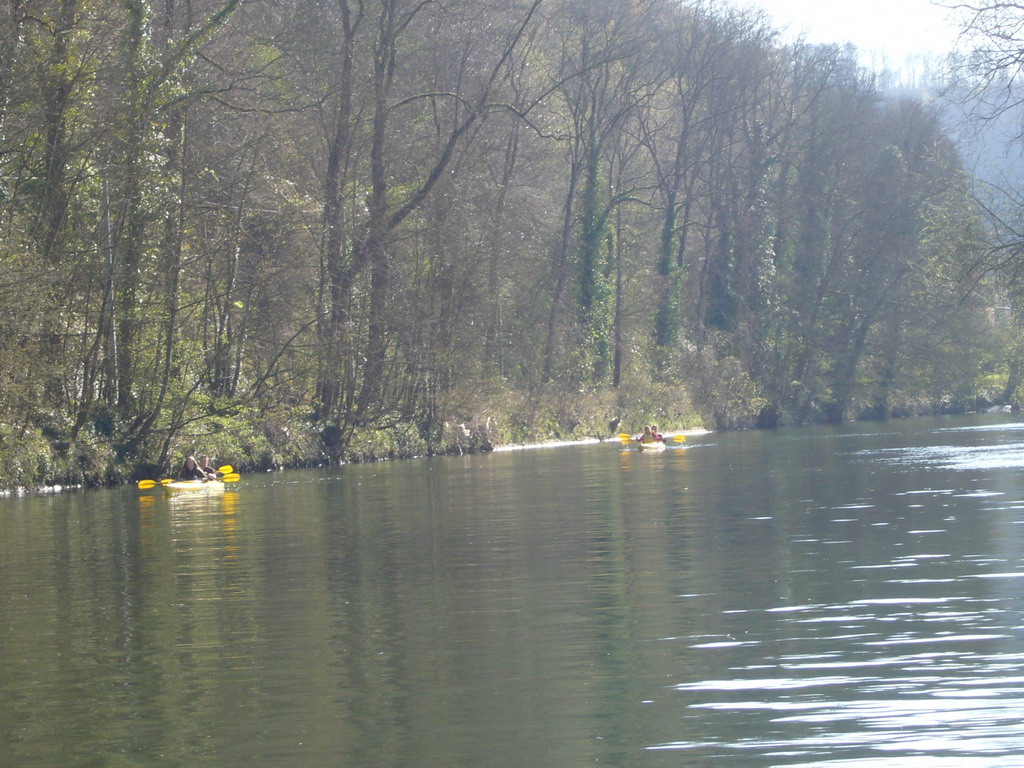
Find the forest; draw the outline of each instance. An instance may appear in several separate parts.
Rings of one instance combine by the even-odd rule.
[[[716,3],[660,0],[0,0],[0,486],[115,483],[173,466],[187,452],[209,453],[242,468],[272,468],[487,449],[502,444],[611,435],[655,421],[664,429],[735,429],[963,411],[1017,401],[1021,355],[1012,266],[964,164],[941,100],[883,88],[850,47],[783,43],[765,16]]]

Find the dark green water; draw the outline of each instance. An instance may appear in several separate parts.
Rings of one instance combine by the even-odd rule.
[[[175,499],[131,489],[0,500],[0,766],[481,767],[667,766],[1024,767],[1024,424],[1003,416],[707,436],[690,440],[688,449],[643,455],[603,444],[249,476],[219,497]]]

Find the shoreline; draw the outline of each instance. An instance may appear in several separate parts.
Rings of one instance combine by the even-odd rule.
[[[8,498],[18,498],[33,495],[52,495],[66,491],[79,490],[83,490],[87,487],[80,484],[74,485],[70,485],[55,484],[51,486],[30,487],[22,486],[6,489],[0,489],[0,500]]]
[[[588,438],[577,440],[556,441],[522,444],[517,444],[495,447],[492,453],[543,448],[564,447],[578,445],[588,445],[614,442],[629,443],[620,440],[613,435],[608,438]],[[702,429],[692,429],[662,433],[664,438],[669,439],[681,435],[685,437],[701,436],[707,434],[711,434],[712,430]]]
[[[56,484],[36,487],[20,486],[0,490],[0,500],[23,498],[36,495],[42,496],[53,495],[70,491],[81,491],[104,488],[110,489],[131,486],[130,481],[121,484],[93,486],[82,484]],[[556,440],[504,445],[493,448],[492,453],[589,445],[618,442],[628,446],[628,441],[622,441],[613,435],[606,438],[585,438],[573,440]],[[692,429],[664,433],[664,438],[669,439],[680,435],[687,437],[711,434],[712,430],[702,429]],[[277,472],[292,469],[322,467],[331,466],[327,464],[317,464],[304,467],[284,467],[267,471]],[[404,459],[423,458],[416,455],[388,458],[377,458],[372,461],[398,461]],[[457,457],[459,452],[437,454],[437,457]],[[367,462],[342,462],[339,466]],[[463,455],[483,452],[479,451],[467,451]]]

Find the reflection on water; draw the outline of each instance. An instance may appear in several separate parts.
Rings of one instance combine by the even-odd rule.
[[[606,444],[248,477],[220,495],[122,491],[0,501],[0,763],[13,766],[571,766],[596,763],[624,766],[1023,766],[1024,623],[1022,550],[1024,491],[1016,470],[1024,425],[992,417],[710,436],[656,455]]]

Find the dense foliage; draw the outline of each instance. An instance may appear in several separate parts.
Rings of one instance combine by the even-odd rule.
[[[595,434],[657,417],[664,426],[762,426],[967,406],[1002,352],[988,298],[963,292],[957,278],[979,230],[969,183],[934,105],[884,94],[847,49],[781,45],[764,17],[676,0],[199,0],[184,4],[129,0],[0,0],[0,457],[13,457],[0,481],[104,475],[146,461],[162,465],[196,446],[237,463],[276,464],[461,447],[554,435]]]

